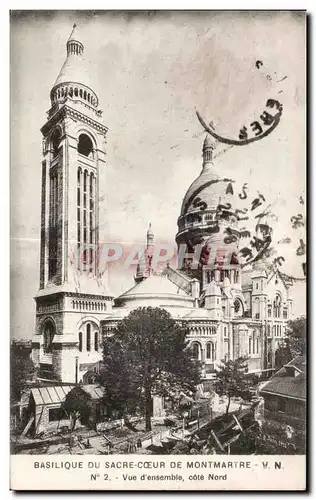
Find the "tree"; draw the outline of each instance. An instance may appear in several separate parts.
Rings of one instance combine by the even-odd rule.
[[[227,396],[228,400],[226,411],[226,416],[228,413],[232,397],[239,397],[249,402],[253,396],[251,390],[250,392],[251,381],[247,375],[248,368],[247,363],[247,357],[240,357],[234,360],[222,361],[222,366],[216,373],[215,386],[214,388],[216,393],[220,396]]]
[[[286,333],[283,344],[279,346],[275,354],[275,367],[279,369],[290,361],[297,356],[306,354],[306,319],[305,315],[295,319],[288,322],[287,326]]]
[[[79,385],[70,390],[66,396],[65,400],[62,405],[62,409],[70,416],[71,422],[71,430],[72,432],[75,428],[78,417],[82,422],[86,422],[89,416],[90,410],[91,395],[84,391],[82,387]]]
[[[30,355],[31,353],[31,348],[22,341],[13,340],[11,343],[10,356],[10,374],[11,396],[12,403],[20,401],[21,395],[28,385],[34,378],[35,372],[35,368]]]
[[[105,387],[106,405],[122,415],[126,412],[133,412],[140,410],[145,413],[146,430],[151,430],[152,395],[167,396],[178,391],[188,394],[195,389],[200,380],[200,372],[198,364],[191,359],[191,355],[186,342],[187,329],[175,321],[165,309],[147,307],[149,308],[139,308],[133,311],[119,323],[112,337],[106,339],[104,346],[103,367],[101,372],[100,383]]]

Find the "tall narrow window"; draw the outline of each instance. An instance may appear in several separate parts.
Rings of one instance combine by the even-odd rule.
[[[87,208],[87,184],[88,174],[87,170],[84,171],[83,182],[83,265],[84,269],[86,269],[87,259]]]
[[[55,158],[58,154],[59,147],[61,138],[60,130],[59,129],[55,129],[52,135],[52,147],[53,155]]]
[[[260,298],[256,297],[254,303],[254,317],[257,319],[259,319],[260,315],[260,304],[259,299]]]
[[[249,344],[248,348],[249,354],[251,354],[252,348],[252,339],[253,338],[249,337]]]
[[[192,358],[198,360],[199,358],[199,345],[196,343],[194,343],[191,348]]]
[[[89,196],[89,243],[90,247],[89,252],[89,258],[90,272],[94,271],[93,270],[93,248],[92,246],[94,242],[94,237],[93,239],[94,231],[94,222],[93,218],[94,212],[94,177],[93,173],[91,174],[90,175]]]
[[[79,332],[79,351],[82,352],[83,348],[83,336],[82,332]]]
[[[210,361],[214,361],[215,359],[215,347],[213,343],[212,342],[208,342],[206,346],[206,358],[212,360]]]
[[[259,337],[257,337],[256,342],[256,349],[258,355],[259,352]]]
[[[209,359],[211,358],[211,345],[209,342],[206,347],[207,347],[206,350],[206,358]]]
[[[98,351],[99,347],[99,344],[98,333],[96,330],[94,337],[94,350],[97,351]]]
[[[43,350],[45,354],[51,354],[52,352],[52,345],[55,332],[55,328],[52,322],[50,321],[49,321],[45,323],[43,331]]]
[[[88,322],[86,329],[86,349],[88,352],[91,351],[91,326]]]
[[[78,251],[77,260],[77,265],[78,269],[80,269],[81,257],[80,253],[81,251],[81,200],[81,195],[82,171],[80,167],[79,166],[77,173],[77,253]]]
[[[56,170],[50,174],[50,206],[49,229],[49,253],[48,276],[50,280],[56,275],[57,271],[57,227],[58,205],[58,176]]]
[[[281,315],[281,299],[280,295],[276,295],[276,297],[273,303],[273,313],[274,317],[278,317],[278,319]]]

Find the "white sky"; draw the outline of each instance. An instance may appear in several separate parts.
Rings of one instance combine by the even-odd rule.
[[[195,107],[225,135],[237,137],[240,127],[258,117],[268,97],[277,97],[277,90],[284,109],[280,125],[269,137],[248,146],[233,148],[217,159],[217,167],[240,182],[248,182],[253,190],[260,189],[275,205],[279,218],[277,232],[283,234],[289,226],[289,216],[297,214],[299,196],[305,192],[305,18],[291,13],[238,13],[222,12],[180,13],[166,12],[155,15],[142,14],[69,12],[28,13],[11,21],[11,258],[12,280],[12,334],[17,337],[32,337],[35,320],[35,303],[32,297],[37,293],[39,278],[39,259],[41,160],[42,149],[40,127],[44,124],[50,104],[49,93],[65,58],[66,42],[74,22],[78,24],[81,38],[85,46],[85,58],[89,61],[105,124],[109,127],[106,169],[100,173],[100,240],[142,242],[150,220],[157,240],[174,241],[182,199],[188,187],[201,170],[201,151],[204,135],[195,115]],[[114,293],[119,294],[132,284],[131,275],[113,275],[110,284]],[[305,311],[304,286],[295,288],[294,298],[297,315]],[[264,62],[260,71],[254,66],[257,59]],[[288,76],[280,85],[275,82],[284,76]],[[273,77],[272,82],[266,78],[267,73]]]

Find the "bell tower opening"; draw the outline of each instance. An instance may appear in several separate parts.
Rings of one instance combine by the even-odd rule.
[[[93,155],[93,145],[91,139],[85,134],[80,134],[78,144],[78,153],[82,155],[92,159]]]

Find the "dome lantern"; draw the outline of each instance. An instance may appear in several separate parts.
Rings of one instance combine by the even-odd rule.
[[[79,41],[77,39],[75,32],[77,25],[75,24],[74,23],[73,28],[66,45],[67,49],[67,56],[71,55],[69,54],[83,55],[84,48],[83,44]]]
[[[151,225],[151,223],[149,223],[149,226],[147,232],[147,246],[153,245],[154,243],[154,235]]]
[[[216,142],[213,139],[210,134],[207,134],[204,141],[203,146],[203,168],[208,164],[212,164],[213,160],[213,152],[216,146]]]

